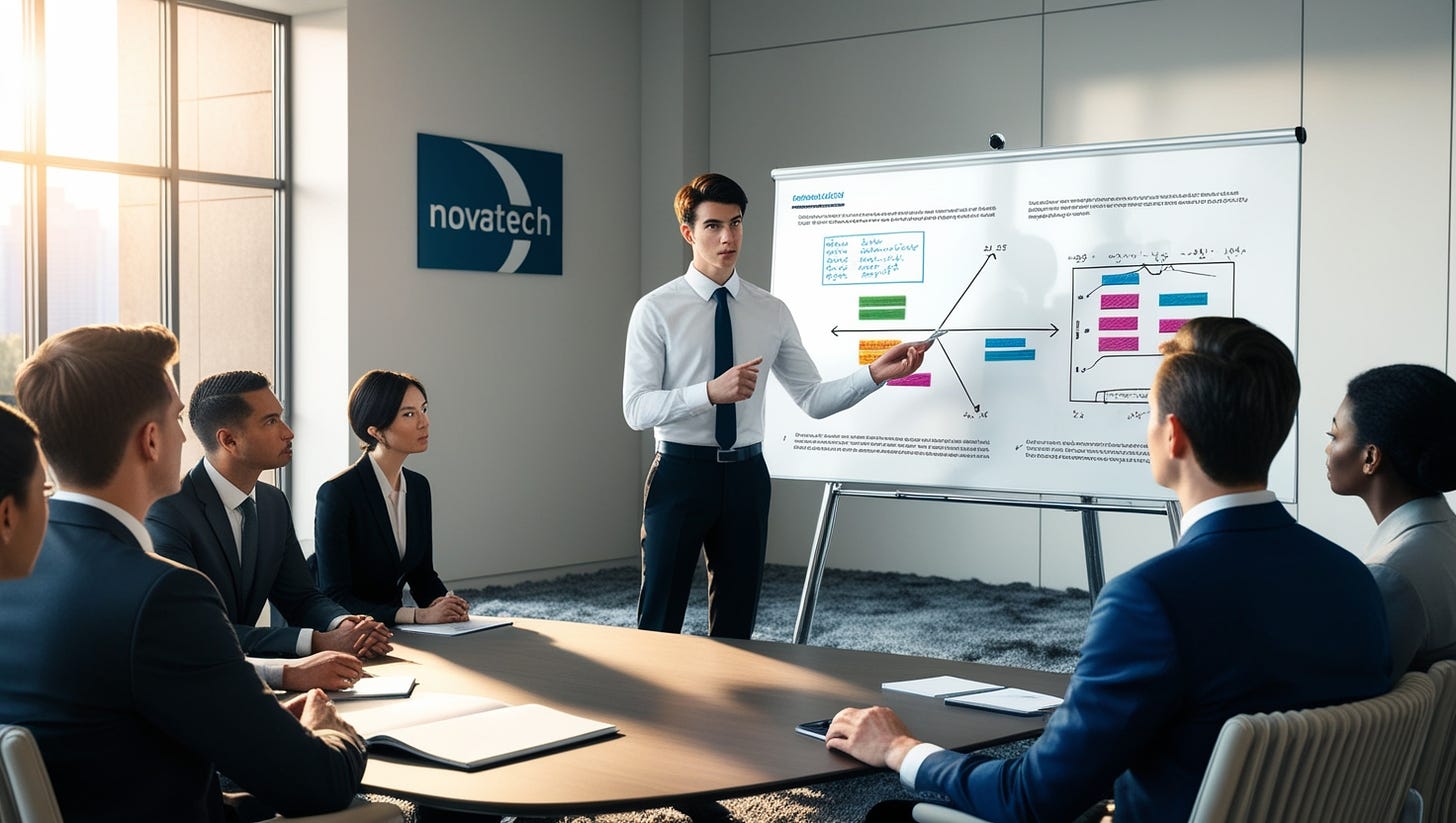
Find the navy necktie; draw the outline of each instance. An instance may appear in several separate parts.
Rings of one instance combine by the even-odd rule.
[[[715,356],[714,365],[715,377],[724,373],[733,366],[733,347],[732,328],[728,302],[730,294],[726,287],[720,287],[714,293],[717,303],[715,321]],[[716,418],[715,435],[720,450],[727,450],[732,448],[737,439],[736,416],[736,408],[734,403],[725,403],[716,405]]]
[[[246,565],[245,558],[256,555],[257,549],[257,526],[256,503],[252,497],[248,497],[237,507],[242,515],[241,539],[239,549],[239,555],[240,565]]]

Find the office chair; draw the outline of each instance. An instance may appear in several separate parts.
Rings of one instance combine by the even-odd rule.
[[[0,823],[61,823],[62,819],[45,766],[33,737],[24,727],[0,724]]]
[[[32,735],[23,727],[12,725],[0,725],[0,823],[63,823],[54,792],[38,747]],[[279,823],[400,823],[404,820],[400,809],[390,803],[361,803],[336,813],[296,818],[278,818]]]
[[[1442,660],[1433,665],[1428,674],[1436,688],[1436,701],[1429,733],[1416,772],[1414,787],[1422,796],[1424,803],[1424,820],[1428,823],[1456,823],[1456,660]]]
[[[1345,704],[1304,710],[1234,716],[1225,723],[1217,741],[1190,819],[1191,823],[1315,823],[1392,823],[1404,819],[1419,819],[1419,798],[1408,792],[1430,726],[1436,689],[1426,674],[1409,672],[1385,695]]]
[[[1420,797],[1409,791],[1431,721],[1436,694],[1431,676],[1409,672],[1388,694],[1346,704],[1294,711],[1238,715],[1226,721],[1216,742],[1189,823],[1373,823],[1421,820]],[[977,823],[981,819],[937,804],[919,803],[911,812],[917,823]],[[1447,771],[1446,790],[1455,793]],[[1448,671],[1456,682],[1455,662]],[[1449,768],[1456,754],[1442,761]]]
[[[987,823],[983,819],[955,809],[937,804],[922,802],[915,805],[912,809],[912,818],[918,823]]]

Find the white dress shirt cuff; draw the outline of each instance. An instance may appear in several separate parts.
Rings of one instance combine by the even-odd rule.
[[[870,367],[867,365],[855,373],[863,377],[855,382],[859,384],[857,387],[862,394],[862,396],[866,396],[886,384],[876,382],[871,372]]]
[[[397,610],[395,624],[412,624],[416,622],[416,609],[411,607],[401,607]]]
[[[930,743],[920,743],[911,749],[906,755],[900,767],[899,774],[902,785],[909,790],[914,791],[919,768],[927,757],[933,754],[945,750],[941,747]]]
[[[690,386],[683,389],[683,398],[691,407],[701,409],[707,408],[713,405],[710,399],[708,391],[708,385],[705,381],[704,383]]]
[[[332,631],[338,628],[343,621],[350,618],[352,615],[340,615],[331,621],[328,626],[328,631]]]
[[[304,657],[312,654],[312,641],[313,629],[307,628],[300,629],[295,651],[298,657]]]
[[[247,662],[251,664],[258,675],[270,689],[283,689],[283,661],[275,658],[259,658],[247,657]]]

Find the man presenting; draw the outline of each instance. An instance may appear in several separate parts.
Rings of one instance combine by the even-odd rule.
[[[207,454],[183,480],[180,492],[155,502],[145,521],[158,553],[203,572],[217,587],[243,650],[270,686],[291,690],[349,688],[362,674],[359,658],[390,652],[388,629],[368,616],[352,615],[318,590],[298,544],[288,503],[280,489],[258,481],[262,471],[284,467],[291,461],[293,433],[282,418],[282,408],[264,375],[249,371],[233,371],[210,376],[195,386],[188,409],[190,422]],[[264,604],[271,600],[290,627],[256,627]],[[283,662],[275,658],[296,658],[303,660]]]
[[[749,638],[755,622],[767,539],[770,481],[761,450],[764,422],[763,393],[756,390],[760,371],[772,371],[798,405],[817,419],[853,406],[885,382],[915,372],[929,344],[902,342],[867,367],[825,383],[804,347],[786,304],[740,277],[735,270],[748,198],[735,182],[720,174],[704,174],[682,187],[674,203],[682,237],[693,249],[693,263],[686,273],[643,297],[633,310],[627,336],[623,388],[624,416],[634,430],[656,429],[657,453],[646,483],[642,532],[643,577],[639,601],[639,628],[671,632],[681,631],[690,586],[700,550],[706,557],[709,580],[709,632],[711,636]]]
[[[180,421],[182,406],[168,367],[176,358],[177,340],[165,327],[86,326],[49,338],[22,364],[15,382],[19,403],[39,428],[41,445],[62,489],[51,502],[47,535],[32,577],[0,584],[0,693],[0,722],[25,725],[37,741],[66,822],[117,820],[223,821],[225,811],[216,773],[220,770],[272,809],[292,817],[338,810],[349,804],[365,770],[364,743],[317,689],[281,706],[245,661],[215,587],[197,571],[156,556],[141,521],[153,501],[177,490],[183,432]]]
[[[1268,470],[1292,426],[1301,386],[1290,350],[1274,336],[1241,318],[1205,317],[1191,320],[1163,345],[1163,361],[1152,382],[1148,439],[1153,479],[1176,494],[1185,511],[1178,545],[1111,580],[1098,597],[1064,702],[1028,753],[1008,761],[951,752],[917,740],[888,708],[846,709],[835,716],[826,744],[873,765],[896,769],[907,787],[948,795],[954,806],[991,821],[1072,820],[1112,789],[1118,821],[1187,820],[1221,726],[1235,714],[1291,710],[1368,698],[1386,692],[1391,685],[1385,612],[1372,577],[1354,555],[1297,524],[1267,487]],[[875,807],[867,820],[910,820],[908,805]]]

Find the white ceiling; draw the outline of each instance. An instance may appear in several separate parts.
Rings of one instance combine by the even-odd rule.
[[[271,12],[295,16],[339,9],[347,7],[347,0],[237,0],[238,4]]]

